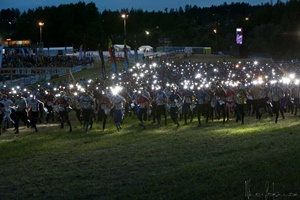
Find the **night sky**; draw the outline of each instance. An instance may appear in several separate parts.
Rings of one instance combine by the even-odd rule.
[[[227,1],[223,0],[178,0],[98,0],[94,1],[90,0],[80,0],[85,3],[95,2],[96,6],[101,13],[104,10],[119,11],[122,9],[141,9],[144,11],[164,11],[167,7],[169,11],[172,8],[177,9],[180,7],[184,8],[187,5],[202,7],[209,7],[213,5],[217,6],[222,5],[225,1],[228,4],[234,3],[241,2],[247,3],[251,5],[259,5],[267,3],[273,2],[274,5],[278,0],[246,0],[242,1],[236,0],[231,0]],[[78,0],[77,1],[71,0],[29,0],[25,1],[21,0],[0,0],[0,9],[17,8],[22,12],[30,9],[34,9],[38,7],[53,6],[58,6],[61,4],[65,4],[76,3],[80,1]],[[289,0],[283,0],[280,2],[285,2]]]

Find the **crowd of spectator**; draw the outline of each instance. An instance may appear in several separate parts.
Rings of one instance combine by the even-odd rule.
[[[18,55],[12,54],[14,55],[3,55],[2,62],[2,68],[23,68],[50,67],[72,67],[78,65],[86,64],[91,62],[91,60],[81,59],[75,56],[56,56],[36,55],[26,56],[18,54]]]

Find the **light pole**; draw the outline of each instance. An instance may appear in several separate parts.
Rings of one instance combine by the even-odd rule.
[[[42,28],[44,24],[43,22],[39,22],[38,24],[40,28],[40,45],[39,43],[40,51],[40,55],[42,55]]]
[[[122,14],[121,17],[123,18],[124,22],[124,36],[126,39],[126,19],[127,19],[129,15],[126,14]]]
[[[148,37],[150,33],[149,31],[145,31],[146,35],[146,41],[148,45]]]
[[[218,49],[217,36],[217,29],[212,30],[214,31],[216,39],[216,52],[218,55]]]
[[[9,23],[10,29],[9,35],[11,35],[12,31],[11,26],[12,26],[12,22],[11,21],[7,22]]]
[[[8,46],[8,55],[10,55],[11,49],[10,49],[10,41],[11,41],[11,38],[8,38],[6,40],[7,41],[7,46]],[[0,55],[2,55],[1,53]],[[2,53],[2,52],[1,52]]]

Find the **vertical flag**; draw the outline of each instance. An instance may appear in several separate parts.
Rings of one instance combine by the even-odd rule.
[[[105,79],[106,77],[106,72],[104,58],[103,51],[101,47],[101,43],[99,41],[98,48],[98,52],[100,57],[101,63],[102,74],[102,78]]]
[[[25,52],[23,48],[20,49],[24,57],[26,57]]]
[[[108,48],[109,53],[110,55],[110,59],[112,66],[112,68],[116,76],[118,76],[117,69],[117,67],[115,57],[115,51],[112,43],[112,39],[109,39]]]
[[[136,36],[135,34],[135,39],[134,43],[135,45],[134,49],[135,61],[136,63],[138,61],[138,57],[137,46]]]
[[[0,68],[2,68],[2,59],[3,49],[3,45],[1,45],[0,48]]]
[[[129,65],[127,55],[127,50],[126,39],[124,39],[124,61],[125,71],[128,72]]]
[[[79,52],[79,59],[82,59],[82,46],[84,45],[80,45]]]
[[[74,57],[74,44],[72,44],[72,54]]]
[[[84,49],[84,57],[86,57],[86,35],[84,33],[84,47],[83,45]]]

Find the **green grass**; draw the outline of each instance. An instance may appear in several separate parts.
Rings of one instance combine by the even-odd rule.
[[[135,115],[125,119],[122,131],[117,132],[110,117],[106,131],[101,130],[101,123],[95,124],[91,130],[85,133],[72,116],[74,127],[74,131],[70,134],[67,129],[60,129],[58,125],[39,125],[39,133],[34,133],[32,129],[23,128],[18,135],[13,135],[13,131],[9,130],[0,137],[0,199],[148,199],[243,199],[245,192],[244,181],[251,179],[251,190],[252,194],[265,192],[265,182],[275,183],[275,191],[282,193],[299,193],[300,183],[299,160],[300,150],[299,142],[300,136],[299,118],[288,114],[286,118],[275,124],[273,119],[264,116],[260,122],[252,116],[247,116],[245,125],[241,126],[232,119],[224,125],[219,121],[212,121],[197,128],[197,121],[177,127],[168,119],[168,126],[147,123],[147,130],[142,130]]]

